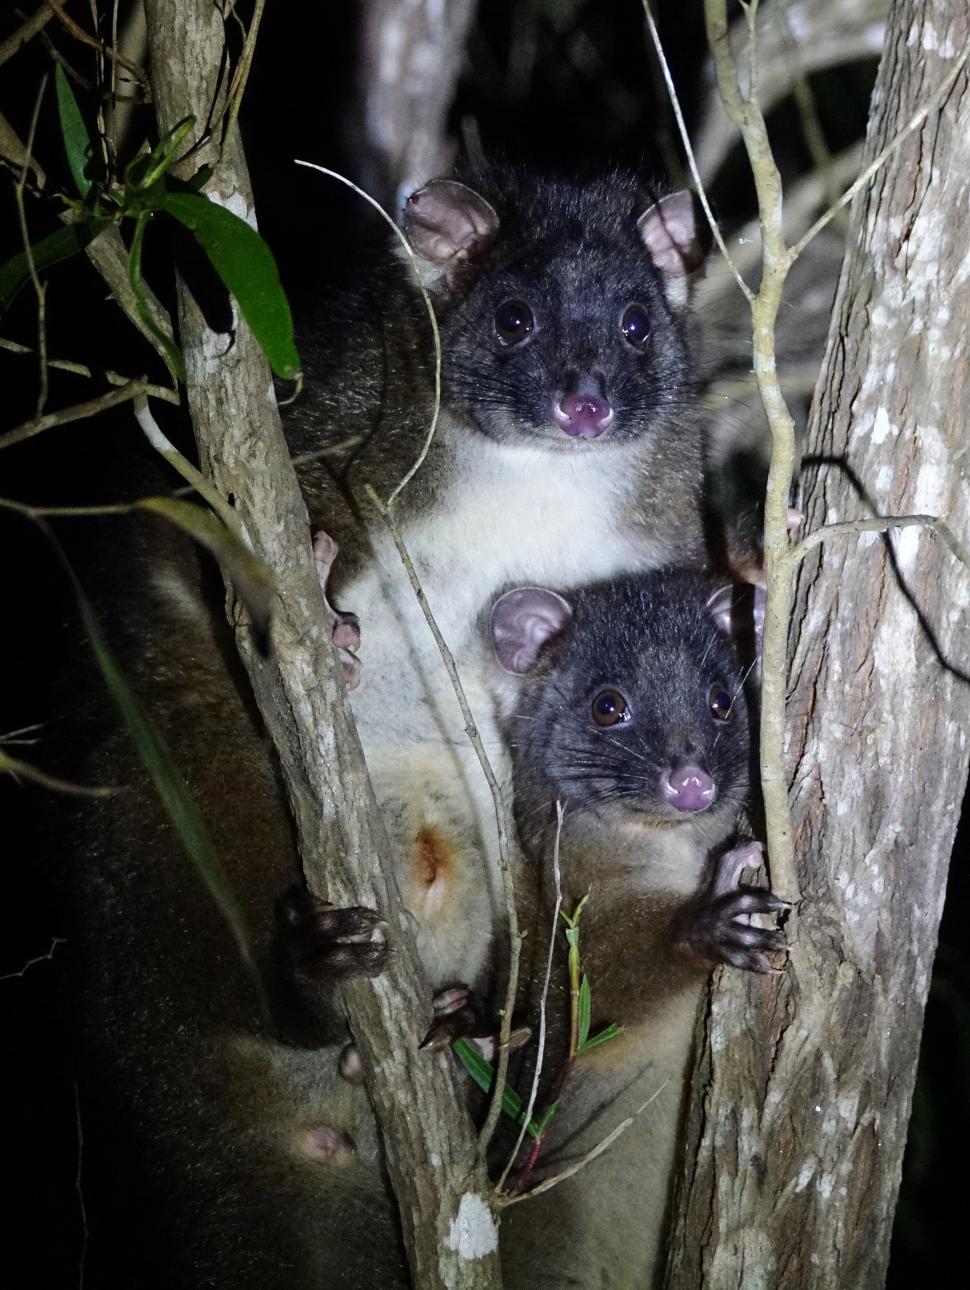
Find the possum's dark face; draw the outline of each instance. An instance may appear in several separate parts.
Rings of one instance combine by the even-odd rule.
[[[638,439],[686,403],[691,382],[684,318],[687,267],[698,261],[692,206],[685,193],[651,204],[630,177],[618,176],[582,187],[559,181],[531,182],[528,191],[509,191],[515,177],[505,175],[506,191],[490,192],[494,223],[471,271],[456,275],[458,303],[445,313],[442,329],[442,372],[444,401],[491,439],[571,451]]]
[[[712,588],[694,574],[662,572],[572,594],[571,612],[554,631],[555,610],[535,631],[536,606],[523,599],[517,608],[533,615],[531,639],[543,638],[528,656],[520,656],[521,689],[509,723],[515,779],[516,813],[523,818],[559,798],[570,813],[591,812],[616,818],[681,825],[721,806],[740,807],[748,788],[749,735],[742,676],[732,647],[706,605]],[[552,595],[531,588],[510,596]]]

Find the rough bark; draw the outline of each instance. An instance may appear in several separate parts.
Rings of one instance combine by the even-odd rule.
[[[263,717],[280,754],[310,888],[339,904],[365,904],[381,909],[390,922],[395,951],[389,971],[379,978],[346,986],[345,1003],[384,1136],[388,1164],[416,1284],[425,1287],[495,1287],[499,1282],[487,1182],[449,1056],[418,1052],[417,1044],[428,1028],[430,992],[422,976],[392,876],[387,841],[337,671],[327,621],[310,553],[308,519],[286,448],[267,363],[243,320],[237,317],[233,341],[210,331],[186,287],[179,285],[179,334],[186,360],[188,400],[204,469],[233,503],[256,552],[272,571],[277,591],[270,658],[259,659],[241,608],[229,593],[230,618]],[[146,0],[153,92],[162,132],[191,113],[199,123],[192,137],[197,141],[222,104],[226,81],[219,78],[225,35],[219,11],[209,0]],[[205,194],[254,223],[252,193],[238,132],[232,127],[219,157],[219,126],[186,163],[186,175],[207,162],[218,163]]]
[[[774,982],[721,974],[701,1022],[701,1049],[668,1265],[667,1286],[692,1290],[732,1287],[864,1289],[883,1285],[922,1024],[950,853],[967,775],[966,732],[970,711],[965,642],[970,574],[933,535],[911,528],[887,542],[875,535],[832,539],[800,571],[791,641],[788,757],[802,904],[791,930],[791,966]],[[965,543],[970,512],[963,426],[968,385],[970,98],[965,67],[945,105],[904,142],[857,200],[807,450],[842,463],[810,470],[804,492],[806,528],[871,514],[854,478],[880,514],[945,513]],[[897,0],[872,101],[865,159],[873,157],[932,94],[970,38],[970,16],[943,0]]]

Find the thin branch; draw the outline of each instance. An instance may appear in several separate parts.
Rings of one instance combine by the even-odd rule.
[[[54,427],[89,418],[145,394],[148,384],[144,379],[135,379],[118,389],[107,392],[97,398],[65,408],[55,412],[33,418],[0,437],[0,450],[10,447]]]
[[[234,509],[218,490],[166,437],[155,420],[149,408],[147,399],[143,393],[135,400],[134,415],[149,443],[178,474],[201,496],[205,499],[231,532],[243,539],[242,528],[240,520]]]
[[[556,896],[550,932],[549,946],[540,1000],[539,1023],[536,1062],[529,1098],[518,1137],[505,1166],[496,1184],[496,1193],[500,1195],[521,1148],[535,1107],[544,1057],[547,1026],[547,1000],[559,924],[559,917],[562,904],[560,857],[560,843],[564,812],[561,801],[556,800],[556,826],[552,856],[554,884]]]
[[[425,441],[417,458],[405,475],[387,497],[386,506],[391,507],[426,459],[435,434],[440,413],[441,399],[441,352],[440,335],[436,316],[430,296],[423,284],[417,259],[404,234],[391,217],[376,200],[353,182],[336,172],[315,163],[295,159],[295,163],[318,171],[346,185],[370,204],[392,229],[407,255],[418,287],[424,300],[432,329],[435,356],[434,393],[433,411]]]
[[[0,496],[0,509],[14,512],[32,520],[47,518],[99,517],[111,515],[123,515],[131,513],[138,508],[138,503],[121,503],[82,507],[38,507]]]
[[[642,0],[647,24],[651,38],[664,78],[694,183],[714,238],[741,291],[749,302],[753,301],[754,294],[736,267],[721,233],[711,207],[701,178],[672,77],[649,5],[649,0]]]
[[[33,966],[44,961],[51,961],[58,945],[67,943],[66,938],[55,936],[51,940],[50,947],[46,953],[34,957],[26,961],[21,969],[16,972],[0,975],[0,981],[23,978],[28,970]]]
[[[66,360],[47,359],[48,368],[92,379],[103,378],[110,384],[116,386],[124,386],[138,379],[106,369],[96,370],[84,364]],[[146,395],[177,405],[181,402],[178,390],[162,386],[147,384],[144,391]],[[36,353],[31,347],[0,337],[0,348],[15,354],[28,355]]]
[[[501,1113],[501,1101],[507,1075],[512,1015],[517,989],[521,945],[517,917],[511,856],[511,837],[505,800],[481,738],[461,682],[453,656],[442,635],[427,601],[402,536],[388,504],[383,503],[372,487],[366,484],[365,491],[387,524],[420,606],[437,645],[462,713],[466,732],[483,772],[493,800],[497,826],[499,863],[509,923],[509,974],[505,1006],[501,1015],[495,1085],[489,1111],[479,1137],[481,1147],[487,1146]]]
[[[30,123],[25,149],[25,161],[15,187],[15,198],[21,235],[30,276],[37,300],[38,319],[39,389],[34,415],[39,417],[46,402],[48,385],[46,346],[46,293],[37,273],[27,225],[24,197],[24,190],[29,169],[40,108],[48,78],[45,73],[40,83]]]
[[[12,34],[0,43],[0,67],[17,53],[49,22],[54,15],[53,11],[48,5],[44,4],[30,17],[25,20]]]
[[[790,557],[793,563],[798,564],[814,549],[827,540],[845,535],[872,532],[886,532],[894,528],[924,527],[939,535],[954,556],[970,569],[970,553],[942,517],[920,514],[911,514],[903,516],[887,516],[838,522],[824,525],[810,533],[791,550]]]
[[[236,122],[250,72],[258,33],[265,6],[265,0],[255,0],[254,8],[238,63],[235,69],[226,97],[228,116],[226,128],[229,131]]]
[[[45,0],[61,23],[75,39],[115,62],[129,72],[148,90],[149,86],[148,76],[144,69],[135,64],[104,42],[92,36],[64,12],[57,0]]]
[[[794,260],[821,230],[830,222],[839,211],[851,202],[854,197],[883,165],[908,136],[916,130],[934,110],[940,107],[948,96],[970,55],[970,42],[963,49],[953,67],[941,83],[937,90],[860,174],[853,184],[842,194],[841,198],[820,217],[791,249],[790,255]]]
[[[609,1148],[659,1096],[670,1082],[669,1077],[655,1091],[633,1114],[622,1121],[599,1143],[578,1161],[559,1173],[541,1182],[527,1192],[516,1194],[504,1194],[496,1199],[496,1205],[503,1208],[537,1196],[549,1190],[578,1172]]]
[[[95,798],[103,798],[113,795],[117,790],[112,787],[85,786],[50,775],[27,763],[12,757],[0,750],[0,774],[8,774],[16,781],[23,779],[53,791],[71,795]]]

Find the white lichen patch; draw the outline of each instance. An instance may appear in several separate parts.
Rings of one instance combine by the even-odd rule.
[[[245,197],[242,193],[237,190],[227,195],[223,195],[216,191],[207,192],[207,195],[212,201],[228,210],[239,218],[243,220],[256,231],[257,226],[254,206]]]
[[[494,1252],[498,1244],[498,1233],[491,1211],[479,1195],[475,1193],[464,1193],[461,1198],[457,1217],[452,1220],[445,1242],[445,1247],[457,1253],[462,1261],[478,1260]]]

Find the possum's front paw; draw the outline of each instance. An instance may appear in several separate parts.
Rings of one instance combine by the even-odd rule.
[[[434,1019],[427,1034],[420,1044],[421,1048],[436,1051],[449,1047],[455,1038],[476,1038],[487,1035],[494,1027],[485,1025],[482,1008],[475,992],[461,984],[438,991],[432,999]]]
[[[388,963],[389,947],[386,938],[386,924],[375,911],[362,907],[339,908],[317,899],[300,887],[292,887],[279,903],[278,910],[282,947],[296,978],[309,983],[330,985],[353,976],[373,977],[380,974]]]
[[[326,591],[327,581],[338,550],[337,544],[322,530],[313,536],[313,556],[325,604],[334,619],[332,640],[341,662],[345,682],[349,690],[355,688],[360,681],[361,665],[355,651],[360,647],[360,627],[356,615],[336,610],[330,603]]]
[[[752,924],[751,916],[762,915],[774,917],[790,907],[769,890],[751,887],[739,888],[738,882],[744,869],[760,867],[764,851],[760,843],[749,842],[726,853],[717,859],[711,883],[692,911],[687,932],[687,939],[694,949],[717,962],[756,972],[773,973],[780,970],[780,960],[786,951],[785,933],[776,926],[764,927]]]

